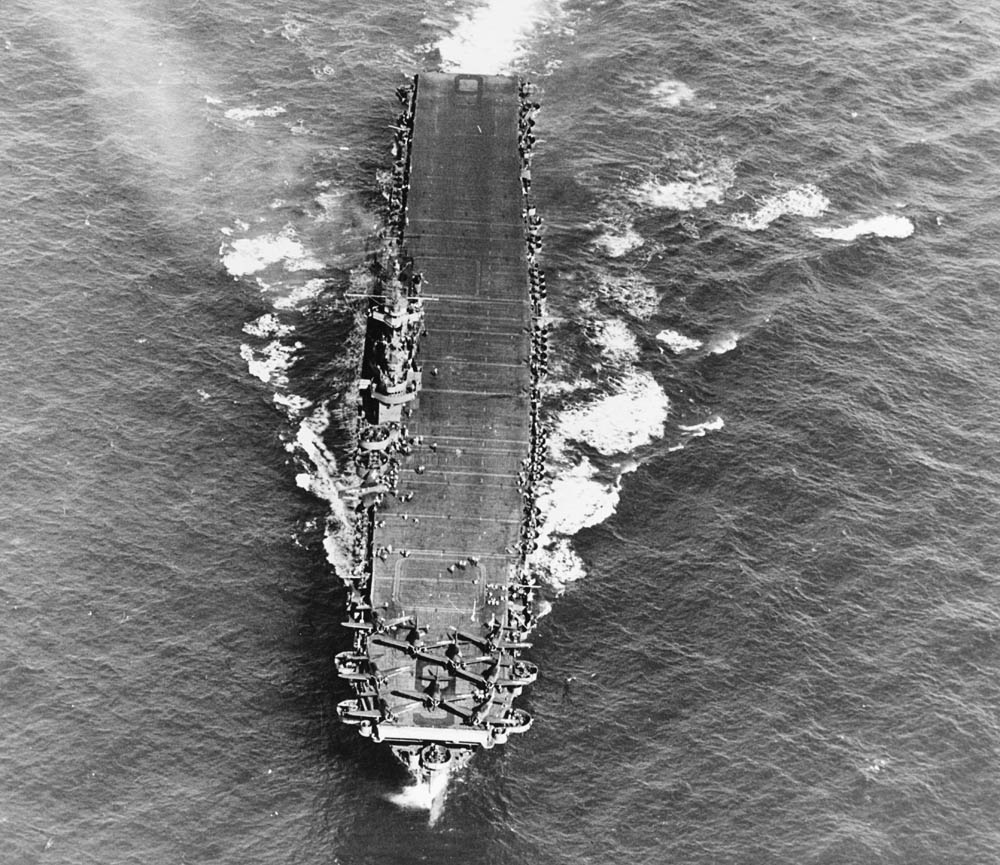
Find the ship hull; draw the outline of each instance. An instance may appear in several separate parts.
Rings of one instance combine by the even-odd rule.
[[[541,317],[544,286],[535,258],[539,235],[529,197],[531,107],[525,87],[516,78],[422,73],[404,94],[406,105],[396,144],[395,182],[390,197],[387,257],[369,312],[363,369],[357,466],[363,485],[358,514],[357,566],[349,578],[349,625],[355,632],[355,648],[337,669],[354,684],[356,697],[341,703],[341,718],[391,749],[416,776],[426,776],[464,764],[477,747],[490,748],[527,729],[532,721],[513,701],[538,673],[522,656],[534,619],[535,592],[525,566],[535,535],[534,487],[544,462],[538,388],[545,352]]]

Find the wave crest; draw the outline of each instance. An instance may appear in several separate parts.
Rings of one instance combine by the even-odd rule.
[[[811,229],[814,235],[821,238],[849,242],[861,237],[870,235],[890,238],[901,239],[909,237],[915,232],[914,224],[910,219],[897,215],[883,214],[876,217],[860,220],[848,226],[839,228],[817,228]]]
[[[635,229],[630,222],[616,229],[610,228],[591,241],[594,246],[604,251],[609,258],[620,258],[632,251],[644,245],[644,239]]]
[[[676,354],[699,349],[702,347],[703,343],[699,340],[686,336],[675,330],[666,329],[659,332],[656,336],[657,340],[666,344],[669,349]]]
[[[815,184],[804,184],[782,193],[765,197],[760,202],[756,211],[748,214],[734,214],[730,219],[731,224],[746,231],[757,232],[765,229],[782,216],[790,215],[811,218],[819,217],[829,208],[830,201]]]
[[[709,204],[720,204],[724,201],[726,192],[735,183],[735,169],[727,160],[713,165],[700,164],[696,168],[679,172],[677,179],[664,182],[654,177],[647,180],[634,191],[632,196],[637,203],[651,208],[684,211],[706,208]]]
[[[308,252],[291,225],[287,225],[276,234],[266,234],[251,238],[239,238],[221,246],[220,255],[222,262],[229,274],[236,278],[258,273],[279,263],[285,271],[322,270],[325,265]]]
[[[247,123],[251,125],[254,119],[260,117],[274,118],[287,112],[283,106],[277,105],[266,108],[259,108],[257,105],[249,108],[233,108],[225,111],[224,115],[227,119]]]
[[[676,108],[685,103],[693,101],[695,97],[695,91],[682,81],[674,80],[665,80],[654,86],[650,92],[656,99],[659,104],[669,108]]]
[[[612,392],[596,400],[564,410],[559,417],[550,441],[550,448],[555,459],[564,456],[570,441],[583,442],[606,456],[627,453],[662,436],[663,428],[669,409],[669,398],[651,374],[643,370],[631,369],[620,378]]]

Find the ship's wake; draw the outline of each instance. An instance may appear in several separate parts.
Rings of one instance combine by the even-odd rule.
[[[547,30],[564,25],[565,14],[561,0],[488,0],[461,15],[449,32],[433,46],[439,56],[442,68],[449,71],[482,74],[509,74],[516,71],[524,72],[532,38]]]
[[[444,813],[444,807],[447,796],[450,777],[450,771],[446,767],[433,772],[426,781],[418,781],[406,787],[399,793],[389,794],[386,798],[398,807],[409,810],[424,810],[428,812],[428,822],[430,826],[435,826]]]

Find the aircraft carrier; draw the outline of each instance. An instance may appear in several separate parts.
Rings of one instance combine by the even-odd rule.
[[[384,252],[376,266],[377,287],[369,299],[359,393],[359,421],[355,465],[359,479],[352,572],[342,575],[348,594],[346,627],[354,630],[354,648],[336,656],[337,673],[350,682],[355,696],[338,703],[339,717],[376,741],[386,743],[418,779],[463,764],[478,747],[490,748],[529,728],[532,718],[513,701],[537,676],[537,668],[522,656],[534,621],[536,595],[525,564],[538,536],[534,489],[544,465],[545,434],[539,416],[539,383],[547,353],[543,311],[546,285],[535,259],[540,245],[539,222],[530,198],[530,167],[535,109],[529,86],[515,77],[423,72],[398,92],[403,108],[395,133]]]

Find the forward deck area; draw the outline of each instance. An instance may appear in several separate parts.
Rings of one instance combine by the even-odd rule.
[[[417,87],[405,236],[407,251],[422,274],[426,332],[421,339],[422,388],[405,423],[416,444],[401,465],[398,498],[386,500],[373,538],[376,551],[392,548],[393,554],[374,562],[371,604],[390,620],[413,614],[431,642],[448,638],[448,627],[476,631],[493,616],[501,616],[510,569],[517,565],[516,546],[524,507],[519,480],[529,453],[529,366],[531,320],[518,151],[518,96],[515,79],[421,74]]]

